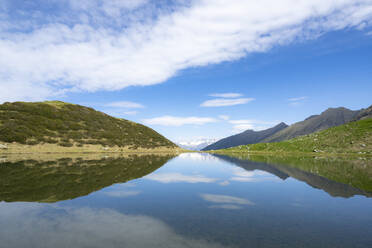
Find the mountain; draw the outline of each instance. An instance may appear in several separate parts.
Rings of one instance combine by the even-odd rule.
[[[216,139],[197,139],[199,140],[189,141],[182,141],[176,144],[178,145],[182,148],[190,150],[194,150],[198,151],[201,150],[209,145],[210,145],[216,142],[218,140]]]
[[[361,154],[372,155],[372,118],[368,118],[357,121],[354,121],[338,126],[310,134],[301,136],[285,141],[270,143],[260,143],[235,147],[218,151],[218,153],[273,153],[277,154],[294,153],[342,154]]]
[[[47,160],[39,160],[36,158],[11,162],[6,161],[1,163],[0,170],[0,201],[13,202],[54,202],[71,199],[86,195],[117,183],[122,183],[139,178],[151,173],[159,168],[175,156],[166,153],[160,156],[152,154],[133,154],[128,156],[97,158],[90,158],[90,156],[74,158],[63,158]]]
[[[346,159],[343,157],[334,157],[330,158],[324,157],[315,159],[311,156],[279,156],[257,155],[246,155],[239,153],[235,153],[228,156],[224,155],[213,155],[223,160],[227,161],[240,167],[248,171],[253,171],[257,170],[264,171],[276,176],[284,181],[289,177],[302,181],[315,188],[321,189],[333,196],[338,197],[343,197],[348,198],[357,195],[363,195],[367,197],[372,197],[372,168],[366,165],[372,160],[361,162],[352,158]]]
[[[44,102],[23,102],[5,103],[0,105],[0,141],[5,142],[0,148],[14,147],[17,145],[31,147],[29,146],[46,147],[55,149],[73,147],[77,149],[89,147],[111,147],[131,149],[152,149],[161,147],[169,149],[177,148],[176,145],[155,131],[143,125],[126,120],[112,117],[104,113],[100,112],[88,107],[57,101],[48,101]]]
[[[366,109],[361,109],[357,115],[355,116],[353,120],[355,121],[357,120],[361,120],[365,119],[372,118],[372,105]]]
[[[354,111],[341,107],[339,108],[330,108],[323,112],[319,115],[314,115],[309,117],[303,121],[294,124],[282,130],[263,140],[262,142],[276,142],[290,139],[298,136],[312,133],[326,129],[332,127],[344,124],[349,122],[355,119],[361,111]]]
[[[223,149],[236,146],[243,145],[258,143],[284,129],[288,127],[289,126],[284,123],[283,122],[271,128],[265,130],[259,131],[248,130],[243,132],[220,140],[202,149],[203,151],[214,150]]]

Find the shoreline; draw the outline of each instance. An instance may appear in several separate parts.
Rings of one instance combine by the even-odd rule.
[[[108,147],[100,145],[86,145],[79,147],[77,146],[65,147],[54,144],[22,145],[24,144],[10,143],[0,143],[4,148],[0,148],[0,155],[18,155],[37,154],[142,154],[167,153],[178,154],[186,152],[192,152],[178,147],[165,147],[147,148],[139,147],[135,148],[131,147],[120,147],[116,146],[112,147]]]
[[[372,154],[366,153],[337,153],[315,152],[289,152],[279,151],[275,152],[271,151],[249,151],[251,152],[243,151],[230,151],[216,150],[213,150],[209,151],[202,151],[206,153],[216,154],[227,155],[231,154],[252,155],[258,155],[279,156],[303,156],[324,157],[342,157],[346,156],[351,157],[372,157]]]

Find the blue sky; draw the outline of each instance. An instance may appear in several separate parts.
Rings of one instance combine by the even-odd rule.
[[[372,1],[368,0],[319,1],[270,0],[258,1],[224,1],[200,0],[196,1],[98,0],[75,1],[71,0],[1,1],[0,7],[0,101],[36,101],[56,99],[89,106],[113,115],[145,124],[174,141],[192,140],[202,138],[221,138],[248,129],[258,130],[270,127],[282,121],[291,124],[331,107],[343,106],[352,109],[367,107],[372,104]]]

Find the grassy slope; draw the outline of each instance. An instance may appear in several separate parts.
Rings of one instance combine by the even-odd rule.
[[[347,124],[331,128],[311,134],[302,136],[285,141],[273,143],[261,143],[230,148],[216,151],[220,153],[241,152],[286,153],[311,153],[315,152],[322,153],[345,153],[350,154],[354,153],[372,154],[372,118],[353,122]]]
[[[266,155],[250,154],[238,153],[229,154],[229,156],[240,159],[267,163],[277,165],[282,165],[286,168],[291,167],[314,174],[315,174],[333,181],[349,185],[367,192],[372,196],[372,167],[368,166],[372,161],[371,157],[356,158],[352,157],[323,157],[303,156],[293,156],[283,155],[285,156],[275,155],[274,156]]]
[[[165,155],[161,156],[151,155],[144,155],[142,156],[132,155],[125,157],[95,158],[61,158],[54,160],[40,161],[31,159],[14,162],[5,161],[0,164],[0,201],[14,202],[15,201],[40,202],[54,202],[64,200],[71,199],[85,195],[116,183],[123,183],[137,178],[141,178],[159,168],[175,155]]]
[[[14,142],[21,145],[54,144],[60,147],[82,147],[88,145],[97,145],[113,147],[125,147],[133,149],[141,148],[150,149],[161,147],[176,148],[177,146],[153,130],[143,125],[126,120],[112,117],[103,113],[87,107],[56,101],[42,102],[28,103],[24,102],[6,103],[0,105],[0,142],[10,143]]]

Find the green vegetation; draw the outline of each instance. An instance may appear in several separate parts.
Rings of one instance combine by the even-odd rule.
[[[152,155],[145,155],[141,156],[131,155],[127,157],[109,158],[101,159],[61,158],[54,161],[48,161],[28,160],[13,162],[2,162],[0,165],[0,201],[14,202],[15,201],[40,202],[53,202],[70,199],[86,195],[90,193],[111,185],[115,183],[123,183],[138,178],[142,177],[158,169],[175,155],[164,155],[160,156]]]
[[[265,163],[273,166],[277,169],[286,174],[302,181],[305,181],[311,185],[322,188],[333,195],[342,196],[352,196],[352,192],[345,192],[345,188],[331,187],[331,183],[322,181],[317,178],[312,177],[309,173],[320,176],[332,181],[352,186],[365,192],[364,195],[371,197],[372,195],[372,169],[371,165],[372,161],[372,157],[362,157],[358,158],[348,157],[324,157],[302,156],[259,155],[239,153],[228,154],[229,157],[236,158],[240,160],[246,160]]]
[[[133,149],[142,148],[150,148],[163,147],[176,148],[177,146],[153,130],[143,125],[126,120],[112,117],[88,107],[66,103],[58,101],[51,101],[47,102],[39,102],[31,103],[25,102],[5,103],[0,106],[0,141],[10,143],[15,142],[26,145],[47,144],[57,144],[64,147],[76,146],[80,147],[86,144],[94,144],[111,147],[115,146],[124,147],[129,147]]]
[[[261,143],[241,146],[225,149],[213,151],[214,152],[223,154],[227,153],[301,153],[346,154],[357,154],[372,155],[372,118],[353,122],[339,126],[334,127],[318,132],[307,135],[297,137],[286,141],[271,143]]]

